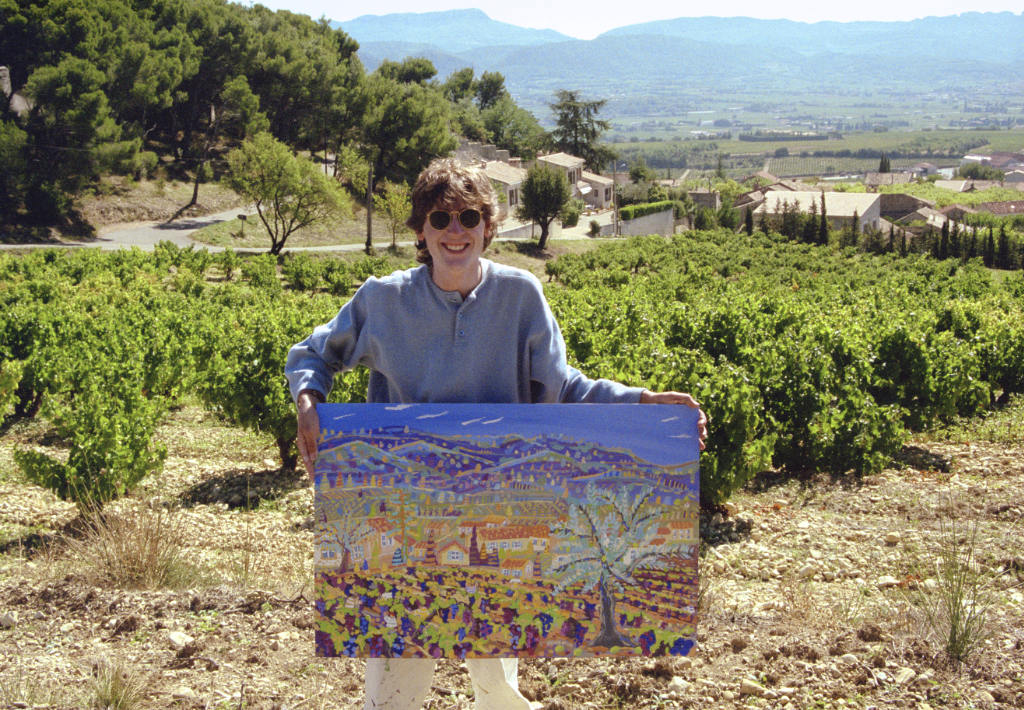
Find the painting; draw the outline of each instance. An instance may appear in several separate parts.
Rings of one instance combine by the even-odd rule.
[[[699,485],[696,411],[684,406],[634,405],[320,404],[321,434],[315,471],[315,518],[316,651],[319,656],[457,658],[635,656],[687,655],[695,645],[696,625]]]

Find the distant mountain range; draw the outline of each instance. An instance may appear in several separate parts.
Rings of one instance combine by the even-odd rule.
[[[478,71],[501,71],[512,94],[529,109],[544,108],[558,88],[580,89],[588,95],[610,99],[610,108],[666,95],[695,95],[756,87],[773,92],[938,89],[985,87],[990,91],[1005,92],[1007,100],[1018,101],[1024,91],[1024,14],[970,13],[902,22],[805,23],[786,20],[704,17],[659,21],[619,27],[591,40],[576,40],[550,30],[526,29],[491,19],[479,9],[369,16],[337,24],[360,43],[359,55],[369,71],[385,59],[400,60],[407,56],[425,56],[433,62],[441,79],[467,65]]]

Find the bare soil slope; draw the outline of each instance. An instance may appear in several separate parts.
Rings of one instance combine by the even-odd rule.
[[[525,660],[520,665],[521,688],[543,708],[998,708],[1024,707],[1024,526],[1024,443],[1019,432],[997,443],[923,443],[907,449],[905,466],[854,482],[811,479],[763,485],[739,495],[729,509],[704,522],[700,644],[691,658],[623,661]],[[301,477],[277,470],[270,442],[221,424],[197,407],[178,410],[160,434],[170,450],[163,474],[147,481],[132,499],[110,506],[100,537],[73,524],[75,509],[19,478],[11,455],[15,447],[58,447],[38,425],[13,427],[0,438],[0,708],[104,708],[120,697],[128,708],[361,708],[363,663],[356,660],[324,660],[312,656],[312,493]],[[938,558],[974,540],[971,578],[988,614],[965,664],[951,662],[917,602],[944,598]],[[442,662],[428,703],[431,708],[471,708],[471,685],[462,664]],[[162,548],[181,553],[165,567],[171,588],[138,589],[113,579],[103,551],[109,550],[122,578],[140,577],[125,561],[141,546],[141,569],[153,568]]]

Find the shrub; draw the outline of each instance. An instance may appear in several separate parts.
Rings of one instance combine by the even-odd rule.
[[[585,205],[581,200],[575,199],[569,201],[563,209],[561,215],[561,223],[563,228],[568,228],[575,227],[578,223],[581,214]]]
[[[230,281],[235,273],[241,266],[241,259],[237,253],[231,248],[226,248],[214,257],[214,262],[222,272],[225,278]]]
[[[273,291],[279,291],[281,287],[277,272],[276,258],[269,254],[261,254],[245,260],[242,265],[242,275],[253,287]]]
[[[292,253],[286,257],[282,266],[282,274],[293,289],[305,291],[312,291],[317,289],[322,281],[324,268],[321,261],[302,253],[296,254]]]
[[[599,237],[601,230],[601,226],[597,219],[591,219],[589,225],[588,235],[592,237]]]
[[[330,260],[325,264],[323,278],[328,292],[336,296],[346,296],[351,292],[352,284],[352,276],[344,262],[337,260]]]

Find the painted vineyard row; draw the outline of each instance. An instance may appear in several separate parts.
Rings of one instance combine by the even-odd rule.
[[[466,658],[471,657],[581,657],[597,655],[628,656],[686,655],[692,647],[695,632],[694,599],[651,593],[641,586],[611,600],[613,613],[606,616],[595,594],[584,595],[578,588],[556,593],[554,585],[538,582],[509,585],[505,578],[478,572],[408,568],[405,575],[377,574],[372,576],[319,574],[317,580],[318,615],[317,654],[325,656]],[[605,623],[612,623],[624,645],[609,647],[595,645]],[[697,587],[695,573],[690,586]]]

